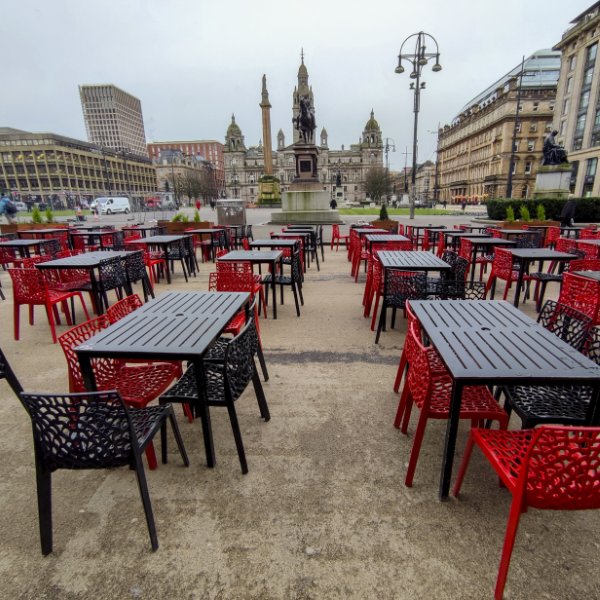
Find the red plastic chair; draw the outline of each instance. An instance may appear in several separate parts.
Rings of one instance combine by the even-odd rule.
[[[143,407],[166,391],[177,378],[177,367],[169,363],[157,363],[134,365],[128,365],[122,360],[105,357],[92,359],[92,367],[98,391],[117,390],[127,405],[138,408]],[[74,327],[61,335],[58,339],[66,358],[68,367],[70,392],[85,392],[86,390],[79,362],[75,348],[110,325],[107,315],[101,315],[82,324]],[[151,469],[156,468],[157,464],[153,448],[151,444],[146,450],[147,459]]]
[[[407,378],[403,389],[394,423],[395,428],[401,427],[402,432],[406,435],[413,402],[420,410],[419,422],[415,434],[405,482],[406,487],[411,487],[428,418],[449,419],[450,405],[453,383],[452,377],[442,366],[442,362],[434,348],[424,346],[413,322],[407,335],[413,337]],[[459,418],[471,420],[472,426],[481,425],[487,420],[497,420],[504,430],[508,424],[508,416],[495,400],[486,386],[464,386]]]
[[[518,281],[519,271],[513,268],[513,258],[511,252],[502,248],[496,248],[490,276],[487,282],[485,291],[486,297],[489,291],[498,279],[505,281],[505,287],[503,299],[506,300],[508,292],[513,282]],[[529,282],[534,278],[526,272],[523,276],[523,281],[528,283],[527,290],[528,292]],[[494,298],[492,293],[491,299]]]
[[[465,258],[471,266],[473,259],[473,243],[469,240],[465,238],[460,238],[459,249],[459,256]],[[479,281],[482,281],[484,270],[486,269],[487,265],[493,262],[493,257],[485,255],[475,257],[475,265],[480,265],[479,274]]]
[[[579,276],[569,272],[565,272],[563,276],[563,280],[558,300],[559,303],[566,305],[588,316],[592,319],[592,324],[595,325],[599,323],[600,295],[600,282],[584,277]]]
[[[548,227],[546,230],[545,241],[544,243],[545,247],[555,248],[557,242],[560,237],[560,227],[556,226],[557,227]]]
[[[486,429],[472,429],[469,438],[453,494],[458,497],[474,444],[478,445],[513,497],[501,557],[494,596],[496,600],[502,599],[512,553],[521,515],[530,507],[551,510],[583,510],[600,508],[600,427],[572,427],[542,426],[536,429],[516,431],[494,431]]]
[[[51,331],[53,343],[57,342],[56,329],[56,322],[60,323],[60,318],[56,305],[60,303],[68,324],[72,325],[71,317],[67,301],[77,296],[81,302],[86,318],[89,319],[89,314],[81,292],[77,291],[65,291],[53,289],[49,287],[42,272],[35,268],[27,269],[8,269],[13,285],[14,333],[14,339],[19,341],[20,331],[20,305],[29,305],[29,324],[34,325],[34,306],[40,305],[45,307]]]
[[[342,235],[340,232],[339,225],[335,224],[331,226],[332,228],[331,251],[336,244],[336,251],[339,251],[339,246],[341,240],[346,248],[349,244],[350,234]]]
[[[598,258],[599,254],[599,250],[598,246],[578,240],[576,244],[577,249],[583,252],[586,258]],[[596,239],[594,238],[587,238],[590,239]]]

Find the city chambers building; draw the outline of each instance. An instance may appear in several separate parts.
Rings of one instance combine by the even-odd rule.
[[[538,50],[466,104],[452,122],[439,130],[438,148],[440,200],[450,203],[476,203],[491,198],[506,197],[512,183],[512,198],[533,198],[537,170],[541,163],[544,139],[552,129],[561,58],[560,52],[553,50]]]
[[[371,114],[363,130],[358,143],[336,150],[330,149],[328,145],[328,134],[324,126],[320,131],[319,140],[314,140],[318,147],[318,175],[324,190],[334,193],[338,204],[345,202],[357,203],[365,200],[364,184],[367,171],[373,167],[383,168],[383,145],[380,127],[371,109]],[[229,198],[241,198],[247,203],[257,203],[259,194],[259,178],[264,174],[264,151],[261,143],[255,146],[246,147],[241,128],[233,115],[225,137],[224,156],[226,193]],[[273,152],[273,174],[279,179],[282,192],[286,192],[296,176],[293,143],[287,146],[284,131],[280,128],[277,134],[277,150]],[[295,119],[299,115],[301,97],[310,97],[311,106],[315,106],[312,87],[308,83],[308,73],[303,58],[298,73],[298,83],[293,92],[292,101],[292,115]],[[298,141],[300,133],[294,128],[292,142]]]
[[[157,191],[157,183],[155,169],[150,160],[141,156],[123,151],[118,152],[86,142],[51,133],[34,133],[0,126],[0,190],[10,192],[14,199],[25,201],[30,199],[48,204],[56,208],[63,207],[72,208],[81,201],[88,202],[99,195],[129,196],[134,208],[147,195]]]

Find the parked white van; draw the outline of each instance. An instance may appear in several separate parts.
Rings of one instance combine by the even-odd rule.
[[[131,210],[129,199],[126,197],[99,197],[91,203],[90,208],[99,214],[106,215],[121,213],[128,214]]]

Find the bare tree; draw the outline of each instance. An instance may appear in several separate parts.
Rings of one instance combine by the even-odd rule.
[[[364,190],[369,197],[376,203],[381,203],[382,199],[390,195],[391,191],[391,180],[388,173],[385,168],[379,167],[372,167],[366,172],[364,186]]]

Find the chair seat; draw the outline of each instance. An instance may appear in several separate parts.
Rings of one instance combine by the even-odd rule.
[[[535,272],[530,274],[531,277],[536,280],[548,282],[562,282],[563,278],[562,274],[555,273],[539,272]]]
[[[463,389],[460,413],[461,419],[487,419],[506,420],[506,413],[498,404],[486,386],[465,386]],[[449,377],[440,385],[436,382],[432,391],[430,403],[428,410],[428,416],[432,418],[446,419],[449,417],[450,409],[452,379]],[[424,403],[417,398],[414,403],[421,409]]]
[[[590,418],[589,411],[592,394],[592,388],[583,386],[506,386],[504,390],[511,408],[522,419],[524,427],[532,427],[539,423],[553,423],[569,425],[582,424],[587,424]]]
[[[163,393],[177,376],[178,372],[177,365],[169,363],[151,363],[140,366],[124,366],[108,373],[100,372],[96,373],[98,389],[107,390],[117,389],[127,405],[135,407],[143,407],[149,402]]]

